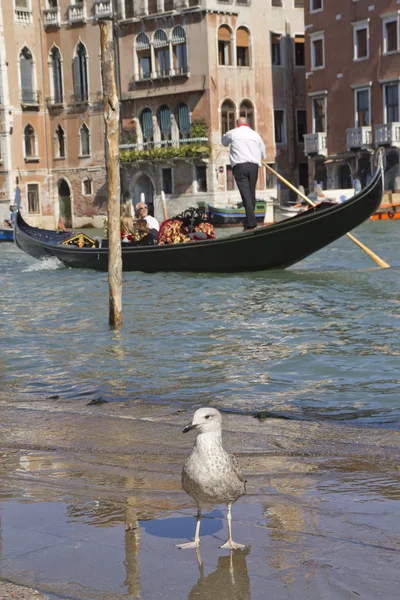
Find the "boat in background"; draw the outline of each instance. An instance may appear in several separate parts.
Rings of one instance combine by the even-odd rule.
[[[378,209],[370,218],[370,220],[391,220],[400,219],[400,203],[386,203],[380,205]]]
[[[230,207],[218,207],[207,204],[207,215],[211,224],[216,227],[231,227],[243,225],[246,216],[245,209],[241,203],[236,207],[228,208]],[[266,202],[261,200],[256,202],[255,213],[257,223],[263,223],[266,209]]]
[[[14,229],[11,227],[5,226],[0,226],[0,242],[13,242],[14,240]]]

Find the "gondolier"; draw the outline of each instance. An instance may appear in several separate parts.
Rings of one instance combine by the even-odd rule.
[[[258,174],[258,170],[261,165],[261,160],[266,158],[266,154],[265,145],[260,135],[249,126],[246,117],[240,117],[237,121],[237,127],[224,134],[222,138],[222,144],[225,146],[230,146],[230,160],[235,180],[239,189],[246,212],[246,218],[244,222],[244,229],[255,229],[257,225],[255,214],[255,204],[256,200],[255,193]]]

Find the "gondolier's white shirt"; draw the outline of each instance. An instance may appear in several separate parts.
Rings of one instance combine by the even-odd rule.
[[[247,125],[241,125],[225,133],[222,138],[222,143],[225,147],[230,145],[230,162],[232,167],[238,164],[245,163],[254,163],[261,167],[261,160],[266,158],[266,152],[265,145],[260,135]]]

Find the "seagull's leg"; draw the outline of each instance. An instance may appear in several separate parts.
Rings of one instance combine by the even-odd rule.
[[[228,510],[227,514],[228,532],[228,539],[226,543],[220,546],[220,548],[224,549],[226,548],[230,549],[234,549],[245,548],[245,545],[239,543],[233,542],[232,538],[231,525],[231,503],[227,504]]]
[[[201,517],[202,515],[200,506],[198,506],[197,517],[195,535],[194,541],[177,545],[178,548],[183,549],[198,548],[200,544],[200,540],[199,536],[200,526]]]

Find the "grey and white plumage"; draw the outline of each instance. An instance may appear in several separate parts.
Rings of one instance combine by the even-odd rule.
[[[195,500],[198,508],[195,537],[194,541],[179,545],[180,548],[198,548],[200,541],[199,534],[202,506],[212,504],[226,504],[228,508],[227,518],[228,524],[228,540],[220,548],[243,548],[244,545],[233,542],[231,532],[231,505],[240,497],[245,494],[245,482],[235,457],[225,451],[222,444],[221,427],[221,413],[215,408],[200,408],[195,412],[192,422],[183,429],[184,433],[195,429],[197,436],[192,453],[185,462],[182,471],[182,485],[185,492]]]

